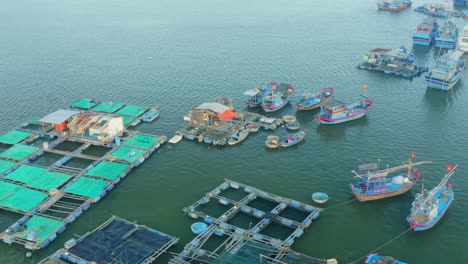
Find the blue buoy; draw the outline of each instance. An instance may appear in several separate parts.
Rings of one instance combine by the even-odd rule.
[[[192,232],[197,235],[201,233],[207,229],[208,225],[202,222],[197,222],[193,224],[192,223],[191,228]]]

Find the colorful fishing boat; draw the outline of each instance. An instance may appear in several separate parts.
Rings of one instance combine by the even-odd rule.
[[[418,26],[415,33],[413,35],[413,43],[414,45],[418,45],[429,46],[433,44],[438,33],[439,26],[437,22],[434,18],[425,18]]]
[[[299,110],[312,110],[317,108],[326,103],[333,97],[334,93],[334,89],[330,87],[323,89],[319,92],[314,95],[308,93],[307,91],[301,96],[299,101],[296,106],[298,111]]]
[[[449,21],[445,22],[444,26],[440,28],[438,36],[435,39],[435,47],[439,48],[454,49],[455,49],[458,37],[458,27],[453,23],[454,22]]]
[[[447,182],[454,173],[456,168],[458,165],[454,166],[456,167],[447,166],[447,172],[441,182],[429,192],[425,191],[423,186],[421,193],[417,194],[412,204],[411,212],[406,219],[413,231],[423,231],[432,228],[444,215],[454,200],[454,193],[451,184]]]
[[[461,77],[461,73],[465,67],[463,55],[463,52],[459,51],[449,51],[437,59],[435,67],[433,68],[425,78],[429,88],[444,90],[446,91],[451,89],[457,84]]]
[[[263,98],[271,89],[271,85],[275,83],[271,83],[262,88],[256,88],[245,91],[244,94],[246,96],[246,100],[245,100],[248,106],[253,108],[256,107],[260,107],[262,103]]]
[[[451,10],[451,8],[446,8],[443,4],[427,3],[422,5],[415,8],[414,11],[417,12],[423,13],[434,17],[443,17],[445,18],[451,16],[455,17],[459,17],[463,14],[460,12],[455,10]]]
[[[290,100],[295,91],[294,87],[288,84],[279,83],[275,82],[271,84],[271,91],[264,96],[262,102],[261,106],[265,112],[273,112],[278,110],[285,106]]]
[[[379,10],[396,11],[400,11],[406,9],[412,5],[412,2],[409,0],[393,0],[389,1],[381,0],[382,1],[378,1],[377,4]]]
[[[305,138],[306,132],[305,130],[300,132],[292,134],[291,134],[287,136],[282,140],[281,140],[280,144],[283,148],[295,145],[299,143]]]
[[[359,173],[352,171],[357,179],[356,182],[349,185],[354,196],[361,202],[369,201],[387,198],[405,193],[411,189],[418,181],[421,173],[417,170],[411,170],[414,166],[431,163],[430,161],[425,161],[414,163],[413,163],[410,157],[407,161],[403,162],[403,165],[391,168],[388,168],[381,170],[377,163],[359,165]],[[388,174],[407,168],[407,172],[392,176]],[[411,157],[416,157],[413,153]]]
[[[378,254],[374,254],[374,253],[367,256],[364,262],[364,264],[408,264],[405,262],[399,261],[399,260],[393,257],[389,256],[383,256]]]
[[[317,118],[320,124],[337,124],[354,120],[362,117],[366,115],[368,111],[372,108],[373,101],[366,97],[366,96],[361,93],[362,99],[357,102],[350,104],[348,104],[338,101],[331,102],[323,106],[321,106],[321,110]]]

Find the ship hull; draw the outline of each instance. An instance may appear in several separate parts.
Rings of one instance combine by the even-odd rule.
[[[403,194],[407,192],[413,187],[415,183],[413,183],[405,187],[395,191],[378,194],[370,194],[372,195],[364,194],[360,194],[355,188],[352,184],[349,184],[350,187],[354,196],[355,196],[358,201],[362,202],[371,201],[388,198],[391,197]]]
[[[446,91],[450,90],[457,84],[460,79],[461,75],[461,72],[460,72],[452,79],[454,80],[448,81],[440,79],[433,78],[429,76],[426,76],[426,81],[428,85],[428,88],[437,89]]]

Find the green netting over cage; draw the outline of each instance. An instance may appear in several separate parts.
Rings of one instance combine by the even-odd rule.
[[[98,104],[99,103],[90,99],[83,99],[81,100],[76,102],[71,105],[71,107],[76,108],[88,110],[92,108]]]
[[[21,131],[19,130],[12,130],[7,133],[0,136],[0,143],[11,144],[16,144],[22,141],[32,135],[33,133]]]
[[[108,158],[111,160],[117,160],[126,161],[130,163],[133,163],[146,153],[145,152],[144,150],[132,148],[124,146],[122,146],[110,154]]]
[[[25,188],[18,186],[18,188],[10,192],[10,195],[6,198],[0,201],[0,206],[8,208],[12,210],[17,211],[27,212],[31,210],[43,202],[48,196],[47,194],[38,191]]]
[[[96,166],[92,168],[87,172],[84,174],[87,175],[104,178],[106,179],[113,180],[117,178],[121,174],[129,168],[129,166],[125,164],[110,162],[101,162],[96,165]]]
[[[1,174],[7,171],[16,165],[16,163],[10,161],[0,160],[0,174]]]
[[[125,104],[114,102],[108,101],[110,102],[103,102],[98,105],[92,109],[94,111],[108,113],[113,113],[120,109]]]
[[[39,150],[37,147],[30,146],[26,145],[14,145],[8,149],[0,154],[0,157],[12,159],[17,160],[22,160],[26,158],[34,153]]]
[[[264,263],[268,263],[266,258],[261,259],[261,256],[271,256],[275,255],[280,251],[268,245],[251,241],[247,241],[241,248],[235,252],[223,250],[214,261],[209,262],[213,264],[232,263],[257,264]]]
[[[12,172],[6,175],[5,178],[15,181],[21,182],[23,183],[27,183],[32,181],[38,177],[43,173],[47,170],[46,169],[38,167],[27,165],[22,165]]]
[[[155,143],[157,143],[159,138],[156,136],[152,136],[137,134],[136,134],[122,144],[124,146],[141,148],[148,149],[152,147]]]
[[[124,126],[126,126],[133,122],[133,121],[136,119],[131,117],[125,116],[123,116],[123,122]]]
[[[41,243],[45,242],[49,237],[55,233],[62,227],[66,224],[65,223],[57,220],[52,219],[34,215],[27,221],[23,227],[13,234],[14,237],[25,239],[32,242]]]
[[[49,191],[53,189],[57,189],[63,185],[69,180],[73,177],[72,176],[65,174],[54,172],[45,172],[35,179],[30,182],[27,183],[28,186]]]
[[[65,188],[65,192],[81,196],[83,196],[91,198],[95,198],[99,197],[99,196],[106,187],[108,185],[107,182],[102,180],[85,177],[80,177],[79,179],[70,185]]]
[[[32,119],[28,122],[31,124],[38,125],[41,123],[40,120],[41,118],[39,117],[37,117]]]
[[[2,201],[7,198],[14,194],[21,186],[15,184],[2,181],[0,181],[0,201]]]
[[[147,109],[147,108],[141,106],[133,105],[128,105],[126,106],[117,112],[116,113],[116,114],[128,116],[137,117],[141,116]]]

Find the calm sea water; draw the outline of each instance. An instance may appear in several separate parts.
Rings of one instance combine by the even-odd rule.
[[[419,185],[409,193],[390,199],[368,203],[353,202],[343,206],[335,206],[353,198],[347,185],[352,179],[351,170],[363,163],[375,162],[378,158],[392,166],[398,165],[414,151],[420,160],[432,160],[433,164],[420,167],[426,185],[429,189],[439,182],[447,164],[461,164],[452,180],[456,196],[454,204],[436,227],[426,232],[404,235],[377,252],[395,256],[410,263],[467,263],[468,253],[460,249],[468,243],[464,220],[468,218],[466,188],[468,188],[466,155],[468,123],[467,72],[453,92],[428,91],[421,77],[411,81],[355,69],[365,52],[376,47],[394,48],[404,45],[411,48],[411,33],[424,16],[411,10],[395,13],[377,11],[374,1],[288,1],[284,0],[232,1],[62,1],[51,0],[42,2],[2,1],[0,11],[0,121],[0,132],[4,133],[23,122],[46,114],[84,97],[135,104],[160,106],[163,115],[154,123],[140,126],[141,131],[172,136],[182,125],[182,116],[193,107],[216,97],[232,97],[238,110],[243,109],[242,92],[274,80],[293,84],[300,91],[313,91],[330,86],[335,88],[336,98],[347,101],[357,100],[363,83],[368,83],[367,95],[374,100],[374,108],[366,118],[347,124],[325,127],[312,120],[316,112],[296,113],[298,119],[309,132],[305,142],[297,147],[275,152],[267,151],[263,146],[268,131],[251,136],[241,145],[230,148],[214,148],[207,145],[184,141],[177,145],[165,145],[104,199],[89,210],[74,223],[51,245],[28,259],[24,248],[0,243],[0,263],[35,263],[58,248],[71,237],[93,229],[113,214],[127,218],[181,238],[180,245],[193,239],[190,229],[191,220],[182,214],[183,209],[228,178],[252,185],[276,194],[307,202],[314,191],[325,191],[333,197],[320,217],[294,245],[293,250],[321,258],[337,258],[340,263],[349,263],[367,254],[407,229],[405,218]],[[438,50],[416,46],[416,64],[432,66]],[[0,226],[2,230],[18,219],[20,215],[1,211]],[[288,106],[277,115],[295,114],[293,107]],[[464,20],[455,19],[461,29]],[[285,136],[284,129],[274,133]]]

